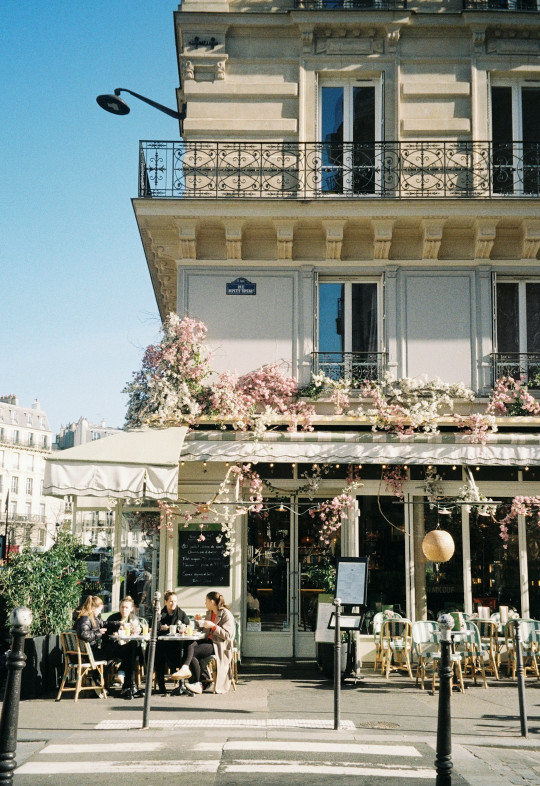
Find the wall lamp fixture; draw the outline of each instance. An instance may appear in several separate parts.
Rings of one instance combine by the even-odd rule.
[[[164,113],[180,121],[184,121],[186,114],[184,110],[180,113],[133,91],[123,88],[116,88],[113,94],[107,94],[99,95],[96,99],[99,106],[106,111],[118,115],[127,115],[130,111],[130,107],[123,99],[119,97],[121,92],[126,92]]]

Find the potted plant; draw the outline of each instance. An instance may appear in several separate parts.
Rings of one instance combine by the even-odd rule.
[[[25,643],[27,662],[22,675],[21,698],[32,698],[56,687],[57,676],[62,660],[58,634],[72,626],[72,612],[77,607],[81,593],[81,583],[86,577],[86,557],[90,551],[67,531],[60,531],[56,543],[46,552],[28,549],[11,557],[8,566],[0,572],[0,588],[5,629],[9,631],[9,617],[14,607],[26,606],[32,610],[33,618],[29,633]]]

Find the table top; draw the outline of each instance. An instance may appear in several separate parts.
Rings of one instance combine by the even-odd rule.
[[[195,631],[191,634],[183,633],[176,633],[175,635],[167,634],[158,637],[158,641],[190,641],[199,640],[205,638],[207,634]]]
[[[150,633],[144,634],[146,635],[140,634],[130,634],[129,636],[117,634],[113,634],[109,637],[118,641],[126,641],[124,642],[133,641],[149,641],[150,637]]]

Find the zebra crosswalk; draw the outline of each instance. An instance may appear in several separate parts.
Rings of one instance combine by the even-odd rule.
[[[205,731],[197,736],[178,739],[182,735],[170,734],[158,739],[123,737],[105,742],[82,742],[78,739],[60,744],[50,743],[20,765],[16,772],[16,786],[33,786],[50,783],[60,786],[76,783],[97,785],[102,784],[129,782],[130,786],[154,786],[172,783],[202,786],[252,786],[255,778],[258,786],[285,784],[327,786],[331,778],[333,784],[408,784],[434,783],[433,749],[422,743],[406,743],[392,744],[374,741],[328,741],[321,739],[308,739],[308,734],[296,739],[245,738],[214,739],[209,726]]]

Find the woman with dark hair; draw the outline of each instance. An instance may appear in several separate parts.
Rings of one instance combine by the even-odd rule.
[[[125,596],[120,604],[119,612],[112,614],[107,621],[108,641],[102,642],[109,659],[120,661],[120,668],[113,682],[113,687],[123,688],[122,696],[127,699],[138,698],[142,696],[142,692],[137,690],[135,682],[135,672],[137,657],[143,660],[139,641],[125,641],[119,634],[121,629],[128,623],[132,634],[138,635],[141,631],[141,624],[139,618],[135,615],[134,602],[132,596]]]
[[[79,612],[75,624],[75,628],[78,638],[90,644],[94,655],[98,655],[100,642],[107,629],[100,617],[103,607],[103,600],[98,596],[88,596],[84,602]]]
[[[205,603],[207,610],[204,620],[198,620],[200,627],[204,629],[206,633],[205,638],[189,645],[182,666],[175,676],[182,678],[192,677],[192,681],[186,684],[187,689],[194,693],[202,693],[200,661],[213,655],[216,660],[217,677],[216,682],[216,693],[222,693],[227,692],[231,685],[231,672],[235,631],[235,623],[233,615],[226,606],[223,596],[219,592],[213,591],[207,594]]]

